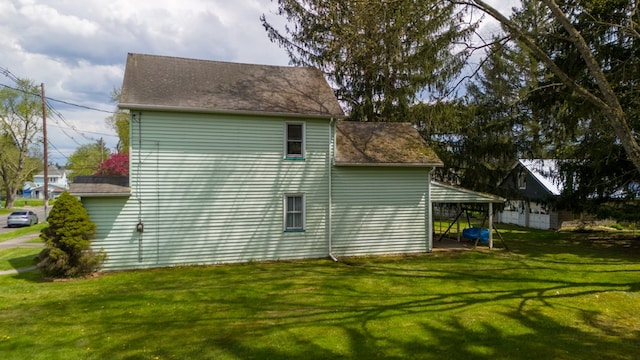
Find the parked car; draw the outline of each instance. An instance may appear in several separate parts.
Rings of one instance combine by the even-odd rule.
[[[30,226],[38,223],[38,216],[33,211],[29,210],[19,210],[11,213],[7,220],[7,227],[22,226]]]

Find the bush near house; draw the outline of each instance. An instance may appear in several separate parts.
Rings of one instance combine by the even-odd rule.
[[[37,260],[37,265],[44,276],[56,278],[65,277],[78,277],[90,274],[99,270],[106,257],[103,252],[95,253],[90,246],[97,226],[91,221],[87,212],[78,199],[72,196],[68,192],[64,192],[57,200],[47,219],[49,225],[42,230],[40,236],[45,243],[45,248],[40,254]]]

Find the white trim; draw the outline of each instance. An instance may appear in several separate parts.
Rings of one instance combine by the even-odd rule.
[[[284,121],[284,140],[283,153],[284,159],[292,159],[296,160],[305,159],[306,155],[306,123],[303,121]],[[289,154],[288,151],[289,136],[288,132],[289,128],[289,125],[300,125],[302,128],[301,151],[301,155],[295,154]]]
[[[299,192],[294,193],[285,193],[283,197],[283,230],[286,232],[306,231],[306,198],[305,193]],[[300,228],[296,227],[288,227],[287,220],[287,215],[289,214],[288,203],[288,199],[294,197],[301,197],[302,203],[302,207],[300,211],[301,215],[301,219],[302,223]]]
[[[348,118],[343,114],[317,113],[307,113],[287,112],[267,111],[233,110],[202,108],[198,108],[179,106],[168,106],[128,103],[118,103],[118,109],[127,110],[131,113],[141,111],[175,112],[195,113],[204,114],[219,114],[242,115],[255,115],[259,116],[297,118],[303,117],[307,118],[322,119],[330,120],[331,118],[344,119]]]

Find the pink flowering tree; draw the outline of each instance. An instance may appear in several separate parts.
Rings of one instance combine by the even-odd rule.
[[[129,154],[117,153],[113,154],[99,165],[98,169],[94,175],[111,176],[129,176]]]

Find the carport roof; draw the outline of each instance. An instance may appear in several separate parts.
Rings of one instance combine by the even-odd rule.
[[[478,192],[456,186],[435,181],[431,181],[431,201],[435,203],[504,203],[506,199],[496,195]]]

